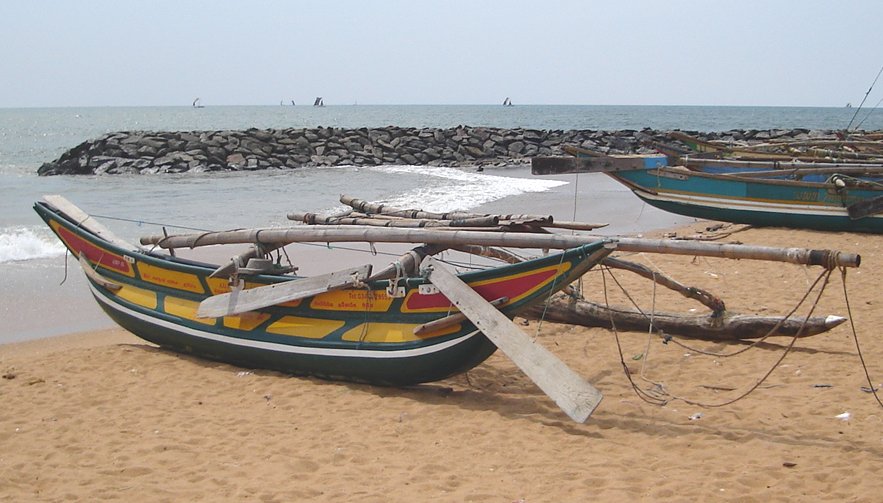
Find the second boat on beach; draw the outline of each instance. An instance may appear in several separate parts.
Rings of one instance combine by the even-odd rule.
[[[883,233],[883,164],[821,166],[805,163],[791,167],[766,170],[751,166],[741,166],[739,162],[715,161],[706,168],[698,164],[688,166],[669,166],[666,155],[624,155],[620,156],[588,155],[579,151],[575,157],[540,157],[532,159],[532,173],[540,175],[546,174],[603,172],[628,187],[642,200],[660,209],[685,216],[752,225],[798,228],[830,231]]]

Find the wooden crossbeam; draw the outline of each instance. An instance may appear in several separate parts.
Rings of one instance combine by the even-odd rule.
[[[214,318],[242,313],[278,304],[308,297],[333,290],[351,287],[357,283],[365,280],[371,273],[372,265],[364,265],[358,267],[313,277],[297,279],[249,289],[235,289],[230,292],[212,296],[201,302],[197,311],[197,316],[203,318]]]

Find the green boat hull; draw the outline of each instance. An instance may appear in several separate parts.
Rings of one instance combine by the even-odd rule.
[[[866,215],[856,219],[849,215],[849,206],[883,197],[883,186],[870,183],[840,186],[832,182],[815,182],[757,178],[742,176],[696,172],[666,168],[611,172],[607,174],[628,187],[642,200],[660,209],[685,216],[759,226],[769,226],[845,232],[883,233],[883,215]]]
[[[422,277],[408,278],[397,284],[404,288],[403,297],[387,295],[388,281],[372,281],[363,287],[337,290],[236,315],[205,319],[195,314],[201,300],[230,291],[226,280],[209,277],[218,266],[190,261],[166,255],[126,249],[96,235],[50,205],[40,202],[34,208],[75,256],[82,256],[92,271],[88,274],[90,290],[104,311],[121,326],[145,340],[171,350],[249,368],[270,369],[293,374],[385,385],[408,385],[439,380],[466,371],[485,361],[497,349],[470,321],[459,321],[422,335],[414,335],[414,328],[450,315],[456,309]],[[513,265],[463,274],[459,277],[490,302],[505,296],[508,300],[497,308],[509,317],[545,299],[587,271],[606,255],[603,240],[559,253]],[[291,276],[263,275],[247,277],[245,289],[298,279]]]

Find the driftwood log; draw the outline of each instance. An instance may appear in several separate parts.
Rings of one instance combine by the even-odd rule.
[[[705,315],[689,316],[675,313],[657,312],[652,315],[654,329],[668,334],[713,341],[732,341],[762,338],[775,330],[771,335],[792,337],[800,332],[799,337],[805,337],[826,332],[846,321],[842,316],[810,317],[804,325],[802,317],[793,317],[783,321],[782,317],[737,314]],[[519,316],[529,319],[591,327],[629,331],[647,332],[650,328],[650,314],[613,307],[609,308],[586,300],[574,300],[564,297],[556,297],[547,306],[538,305],[521,312]]]
[[[706,315],[686,315],[675,313],[653,313],[653,327],[668,334],[713,341],[728,341],[759,338],[768,335],[793,336],[799,332],[801,337],[823,333],[843,323],[846,319],[838,316],[810,317],[804,327],[803,318],[790,318],[784,321],[782,317],[727,313],[724,302],[717,296],[700,288],[687,286],[640,264],[616,258],[608,257],[601,262],[605,266],[632,272],[697,301],[710,308],[713,312]],[[646,332],[650,329],[651,321],[649,315],[632,310],[605,306],[583,299],[578,300],[567,296],[558,296],[545,306],[541,305],[532,307],[520,314],[524,318],[591,327]],[[497,259],[509,263],[516,263],[522,260],[515,255],[496,248],[465,245],[453,248],[460,251]]]

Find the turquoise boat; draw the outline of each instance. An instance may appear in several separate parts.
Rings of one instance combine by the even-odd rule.
[[[736,165],[730,167],[717,163],[714,170],[694,167],[668,166],[668,158],[663,155],[635,155],[631,156],[596,156],[565,158],[536,158],[532,161],[534,174],[577,172],[603,172],[623,184],[642,200],[660,209],[685,216],[744,224],[832,231],[878,233],[883,232],[883,185],[876,180],[883,170],[880,166],[860,167],[803,168],[763,170],[752,167],[749,171]]]

